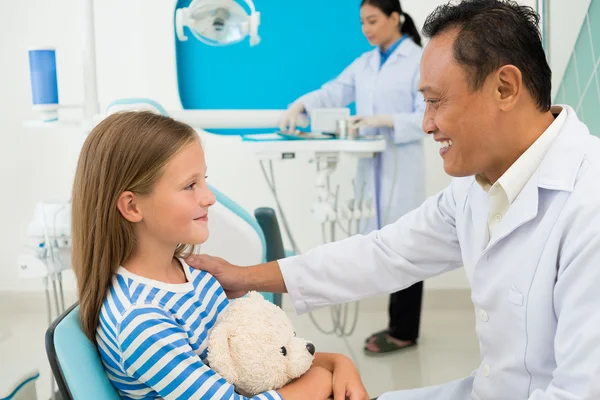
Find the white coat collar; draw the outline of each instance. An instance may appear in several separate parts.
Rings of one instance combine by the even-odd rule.
[[[569,106],[565,105],[555,107],[562,107],[567,113],[567,119],[560,133],[552,145],[549,149],[547,154],[542,161],[538,173],[538,186],[544,189],[566,191],[571,192],[574,187],[578,173],[585,155],[585,149],[582,145],[582,139],[585,139],[590,133],[586,125],[579,120],[574,109]]]
[[[387,62],[389,62],[400,57],[406,56],[410,55],[412,44],[415,44],[410,37],[400,43],[397,47],[388,58]],[[378,48],[374,48],[371,52],[369,63],[372,69],[376,72],[380,70],[380,66],[381,56]]]
[[[539,206],[539,188],[550,190],[569,192],[573,190],[585,153],[585,149],[582,144],[582,140],[590,134],[587,126],[579,120],[574,110],[568,106],[561,106],[567,113],[567,118],[558,136],[553,142],[537,170],[508,210],[498,229],[498,234],[488,242],[488,234],[487,223],[489,211],[489,201],[488,196],[479,185],[475,184],[471,187],[471,194],[477,200],[472,204],[474,215],[480,225],[482,242],[481,250],[490,248],[521,226],[537,217]]]

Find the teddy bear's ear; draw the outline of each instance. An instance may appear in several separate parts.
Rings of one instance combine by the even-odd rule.
[[[250,299],[254,301],[260,300],[264,300],[263,296],[259,293],[255,291],[250,291],[247,296]]]
[[[238,375],[231,357],[230,342],[230,338],[232,331],[230,328],[230,324],[226,322],[223,322],[216,325],[212,330],[210,334],[208,359],[211,368],[231,384],[235,384],[238,379]]]

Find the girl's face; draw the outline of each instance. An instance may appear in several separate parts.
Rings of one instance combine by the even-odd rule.
[[[166,164],[162,175],[157,181],[151,194],[140,198],[140,205],[143,212],[143,217],[140,228],[147,234],[151,235],[157,241],[174,247],[180,244],[200,244],[208,240],[208,210],[215,202],[215,197],[206,184],[206,167],[203,149],[199,141],[195,141],[182,149]]]

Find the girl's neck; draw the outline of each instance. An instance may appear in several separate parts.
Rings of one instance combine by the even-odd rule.
[[[138,240],[137,247],[133,255],[128,261],[124,263],[123,267],[134,274],[150,279],[171,284],[177,284],[186,283],[187,279],[182,266],[178,260],[174,258],[174,251],[176,246],[158,243],[151,240],[143,240],[142,235],[138,235]]]

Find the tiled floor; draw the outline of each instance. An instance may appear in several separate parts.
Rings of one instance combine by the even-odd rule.
[[[386,326],[385,300],[378,302],[367,302],[366,306],[362,306],[355,332],[347,340],[361,372],[365,385],[371,396],[376,396],[386,391],[438,384],[468,375],[479,363],[479,356],[477,339],[474,333],[474,320],[472,308],[467,306],[447,307],[425,307],[422,318],[421,338],[418,347],[409,349],[401,354],[378,357],[369,357],[363,354],[362,348],[365,338],[371,333]],[[37,385],[39,399],[48,399],[50,395],[50,371],[46,358],[44,347],[44,334],[47,324],[44,303],[40,302],[39,311],[30,311],[18,313],[7,311],[8,307],[0,307],[0,395],[2,388],[29,370],[37,368],[41,375]],[[330,352],[337,352],[352,356],[345,342],[334,335],[324,335],[315,328],[307,315],[299,316],[291,315],[298,335],[314,342],[318,350]],[[326,329],[331,327],[329,310],[319,310],[314,316]],[[289,303],[284,303],[284,308],[289,309]]]

